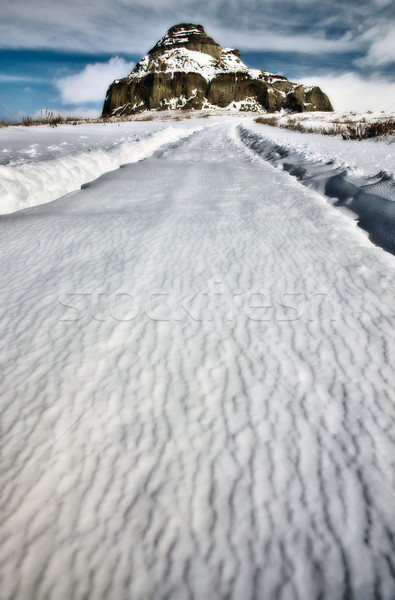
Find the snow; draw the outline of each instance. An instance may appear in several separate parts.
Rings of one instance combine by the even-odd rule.
[[[129,77],[143,77],[152,72],[164,72],[168,73],[181,72],[190,72],[197,73],[203,76],[207,81],[211,81],[214,77],[220,73],[243,73],[251,75],[254,79],[262,76],[262,71],[248,68],[237,56],[227,49],[226,50],[219,61],[208,54],[180,47],[162,52],[159,56],[154,56],[146,55],[137,65],[135,70],[133,70]]]
[[[174,44],[174,41],[179,42],[177,43],[188,42],[189,36],[194,35],[201,35],[202,32],[195,28],[183,28],[176,32],[173,31],[171,35],[167,34],[158,42],[157,46],[166,46]]]
[[[202,127],[195,122],[194,127],[187,129],[174,122],[171,126],[155,123],[148,125],[125,123],[105,125],[83,125],[79,126],[63,125],[55,129],[43,126],[26,128],[12,127],[0,130],[0,142],[6,146],[0,156],[0,214],[4,214],[51,201],[68,192],[79,189],[81,185],[88,182],[102,174],[118,167],[122,164],[138,161],[151,154],[164,144],[174,142]]]
[[[395,592],[393,547],[394,429],[393,357],[395,348],[392,286],[395,258],[370,242],[350,217],[334,208],[318,193],[263,159],[260,150],[267,136],[284,136],[281,143],[325,159],[344,147],[327,138],[311,138],[311,150],[293,133],[256,125],[252,120],[231,116],[201,121],[124,123],[119,135],[139,134],[143,153],[133,136],[118,145],[130,145],[131,162],[52,202],[1,217],[2,316],[0,320],[2,415],[1,523],[0,572],[3,599],[190,598],[394,598]],[[346,162],[367,172],[393,168],[382,144],[350,143]],[[67,139],[82,156],[91,140],[94,152],[109,153],[117,131],[106,126],[77,128]],[[26,158],[28,133],[7,132],[14,168],[36,169],[49,163],[45,155]],[[41,136],[49,136],[61,155],[62,128],[52,133],[43,128]]]
[[[251,121],[248,126],[250,130],[282,148],[299,155],[306,161],[326,163],[333,160],[338,167],[346,170],[350,176],[373,176],[382,171],[391,174],[395,174],[395,159],[394,146],[387,141],[367,140],[360,141],[344,140],[338,137],[325,136],[314,133],[305,133],[282,128],[259,124]],[[312,112],[301,115],[305,122],[315,123],[318,127],[334,118],[333,113],[318,113]],[[286,118],[285,114],[280,114],[280,120]],[[369,115],[374,119],[376,115]],[[355,114],[354,119],[359,120]]]
[[[392,143],[367,140],[363,142],[333,138],[327,139],[324,135],[302,133],[249,122],[239,127],[240,136],[247,147],[281,170],[285,170],[297,178],[299,182],[318,191],[329,199],[335,206],[351,211],[351,216],[357,216],[359,225],[368,232],[372,241],[395,255],[395,156],[391,149]]]
[[[382,112],[347,112],[341,111],[325,112],[317,111],[294,114],[295,113],[288,114],[285,110],[278,114],[278,120],[279,126],[285,126],[290,123],[296,122],[300,122],[307,131],[319,131],[323,128],[332,132],[335,126],[341,127],[348,123],[352,124],[363,123],[374,123],[385,120],[395,120],[395,113],[390,111]]]

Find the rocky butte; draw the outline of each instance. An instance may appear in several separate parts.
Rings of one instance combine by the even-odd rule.
[[[248,68],[242,61],[238,50],[222,47],[206,34],[202,25],[181,24],[171,27],[165,35],[136,66],[126,78],[114,81],[109,87],[103,107],[103,116],[118,116],[135,114],[147,110],[225,108],[244,111],[276,112],[282,109],[299,112],[310,111],[333,111],[329,98],[317,86],[307,87],[290,81],[285,77],[262,70]]]

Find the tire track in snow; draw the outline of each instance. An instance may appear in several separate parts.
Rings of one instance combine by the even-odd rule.
[[[346,207],[358,216],[358,225],[369,233],[369,238],[374,243],[395,255],[395,207],[394,203],[395,195],[395,187],[393,181],[393,174],[382,171],[374,175],[365,176],[354,182],[349,181],[349,177],[351,169],[333,158],[329,160],[317,157],[307,159],[301,150],[286,144],[276,143],[266,135],[240,125],[238,129],[241,141],[255,153],[271,163],[283,169],[303,184],[318,191],[334,201],[334,206]],[[343,156],[346,152],[344,147]]]

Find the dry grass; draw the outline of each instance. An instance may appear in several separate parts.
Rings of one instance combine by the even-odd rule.
[[[26,127],[32,126],[40,124],[47,124],[53,127],[58,127],[56,126],[63,123],[67,121],[61,116],[56,114],[52,111],[45,109],[45,112],[41,111],[41,115],[37,118],[27,117],[22,119],[22,125]]]
[[[255,119],[255,122],[262,124],[264,124],[276,127],[279,126],[279,118],[274,116],[269,116],[271,117],[259,117]]]
[[[99,117],[95,118],[71,117],[73,116],[63,117],[45,108],[45,111],[41,111],[40,116],[36,117],[25,117],[19,122],[13,123],[2,120],[0,123],[0,128],[12,126],[21,126],[28,127],[42,125],[48,125],[52,127],[56,127],[62,124],[75,125],[89,123],[105,123],[124,122],[132,120],[132,116],[116,117]],[[153,116],[147,116],[141,120],[153,120]]]
[[[280,121],[279,117],[260,117],[254,120],[258,123],[299,131],[305,133],[317,133],[323,135],[340,136],[344,139],[349,140],[360,140],[381,137],[385,137],[395,134],[395,118],[385,118],[372,122],[368,122],[364,116],[360,121],[355,121],[348,119],[340,119],[338,118],[328,122],[327,124],[316,127],[302,121],[307,117],[289,115],[287,120]]]
[[[0,128],[12,126],[21,126],[28,127],[40,125],[49,125],[52,127],[56,127],[61,124],[67,124],[76,125],[80,123],[91,122],[95,122],[99,120],[93,119],[86,119],[75,117],[67,117],[65,118],[46,109],[44,112],[42,110],[39,117],[25,117],[19,122],[15,123],[7,122],[3,119],[0,123]]]
[[[357,120],[352,120],[348,115],[343,118],[337,116],[331,121],[315,126],[304,120],[309,119],[309,113],[289,113],[286,118],[273,114],[263,115],[255,119],[255,122],[271,126],[284,128],[306,133],[318,133],[322,135],[340,136],[348,140],[359,140],[372,138],[385,137],[395,134],[395,119],[383,117],[375,121],[368,121],[364,116]],[[93,118],[63,117],[46,109],[37,118],[26,117],[19,123],[9,123],[4,120],[0,121],[0,128],[18,125],[27,127],[41,125],[47,125],[54,127],[63,124],[74,125],[90,123],[117,123],[133,121],[140,121],[147,122],[155,120],[178,120],[189,119],[193,116],[201,119],[211,117],[211,112],[197,112],[192,114],[188,111],[177,114],[172,113],[128,115],[116,117],[103,117]],[[350,116],[357,116],[356,113],[349,113]]]
[[[138,118],[138,121],[145,122],[153,121],[154,119],[154,117],[150,115],[149,115],[142,117]],[[127,120],[129,119],[125,119],[123,121]]]
[[[378,137],[386,137],[395,133],[395,119],[387,119],[385,120],[367,123],[348,124],[346,134],[342,133],[344,139],[366,139]]]
[[[293,119],[289,119],[289,120],[285,126],[289,129],[297,131],[305,132],[309,129],[302,123],[301,119],[295,119],[297,118]],[[283,123],[279,126],[283,127]]]

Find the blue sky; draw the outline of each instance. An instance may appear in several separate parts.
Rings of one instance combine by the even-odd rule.
[[[346,2],[317,0],[202,0],[198,3],[187,0],[85,0],[14,0],[3,5],[0,27],[0,118],[11,120],[34,114],[45,108],[66,114],[99,115],[107,86],[112,80],[126,75],[137,61],[149,50],[171,25],[180,22],[202,23],[209,34],[222,45],[240,48],[246,65],[284,74],[291,79],[320,85],[329,95],[336,108],[343,110],[395,110],[395,3],[391,0],[350,0]]]

